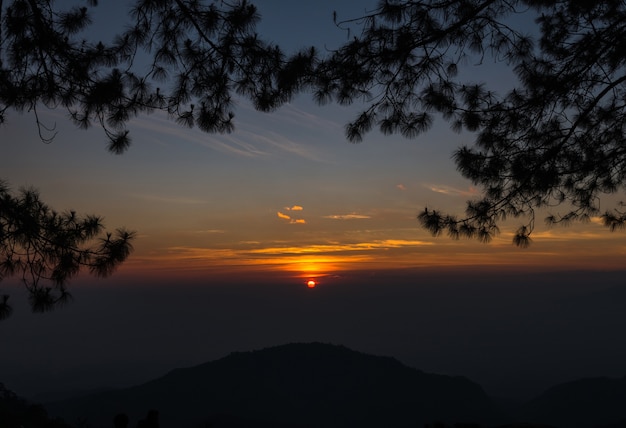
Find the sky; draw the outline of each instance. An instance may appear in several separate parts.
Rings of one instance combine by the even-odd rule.
[[[626,325],[618,306],[626,296],[623,283],[626,236],[604,229],[597,220],[565,228],[545,228],[539,218],[531,247],[523,250],[510,244],[516,222],[503,224],[501,235],[488,244],[431,236],[415,219],[424,206],[462,214],[466,201],[480,195],[480,190],[459,175],[450,156],[456,147],[473,142],[471,133],[455,134],[439,121],[432,130],[413,140],[371,132],[357,145],[346,141],[343,126],[355,116],[357,106],[316,105],[304,94],[271,114],[259,113],[243,100],[237,105],[234,133],[223,135],[182,128],[160,113],[135,118],[129,126],[134,143],[124,155],[108,154],[102,129],[77,130],[60,110],[40,111],[42,121],[58,132],[51,144],[40,141],[32,114],[11,112],[0,130],[0,177],[16,188],[34,186],[54,209],[103,215],[108,230],[123,227],[137,232],[133,254],[112,277],[101,281],[82,275],[69,285],[76,299],[68,306],[43,316],[29,313],[22,288],[7,279],[0,286],[11,293],[15,308],[14,316],[0,325],[0,380],[24,395],[107,386],[129,386],[179,367],[201,363],[227,354],[297,341],[318,341],[342,344],[360,351],[393,356],[411,366],[427,371],[469,376],[494,394],[528,398],[554,383],[584,376],[624,376],[626,348],[619,335]],[[362,15],[375,1],[255,1],[262,17],[258,30],[262,36],[292,50],[312,44],[332,49],[346,40],[347,34],[333,26],[332,11],[345,18]],[[495,64],[479,67],[467,66],[467,76],[505,89],[511,78]],[[101,1],[94,31],[103,31],[120,20],[120,6]],[[314,290],[307,287],[309,279],[318,282]]]

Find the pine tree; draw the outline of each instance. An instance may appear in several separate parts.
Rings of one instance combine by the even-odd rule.
[[[526,218],[513,237],[515,245],[528,246],[535,223],[535,209],[564,206],[567,213],[546,218],[547,224],[564,223],[599,216],[611,230],[625,227],[626,215],[618,206],[601,214],[599,200],[601,195],[624,191],[626,182],[626,4],[621,1],[525,1],[463,0],[450,2],[383,0],[371,14],[358,18],[363,22],[362,32],[320,63],[310,81],[315,97],[322,103],[332,100],[345,104],[362,100],[366,107],[346,128],[347,139],[357,142],[376,125],[383,134],[398,133],[412,139],[429,129],[436,114],[449,122],[453,130],[471,132],[475,137],[473,146],[459,148],[453,156],[461,174],[484,191],[481,199],[468,201],[463,218],[427,208],[417,217],[422,225],[436,236],[445,231],[453,238],[472,237],[488,242],[499,231],[498,224],[506,218]],[[463,64],[480,64],[489,61],[505,63],[519,80],[508,93],[498,94],[485,82],[465,82],[458,76]],[[525,33],[532,24],[538,35],[535,39]]]
[[[71,298],[67,285],[68,281],[79,273],[82,267],[99,277],[107,277],[127,258],[132,250],[133,233],[122,229],[117,230],[115,234],[105,233],[102,237],[103,225],[100,217],[89,215],[82,217],[72,211],[60,213],[51,209],[41,201],[39,194],[34,190],[23,190],[14,195],[5,184],[0,183],[0,282],[4,277],[18,276],[28,291],[30,304],[34,312],[44,312],[68,302]],[[13,309],[9,302],[9,295],[3,295],[0,301],[0,320],[5,319],[11,315]]]
[[[396,133],[416,139],[440,116],[455,130],[474,134],[474,145],[459,148],[453,155],[459,172],[483,190],[483,197],[469,201],[462,217],[426,208],[417,216],[422,225],[436,235],[446,232],[453,238],[467,237],[490,241],[505,218],[517,218],[522,222],[512,241],[519,246],[527,246],[535,226],[535,210],[559,207],[567,211],[547,217],[548,224],[584,221],[599,215],[611,230],[625,227],[626,213],[620,205],[601,213],[599,197],[625,191],[626,152],[624,145],[626,118],[626,6],[623,1],[466,0],[444,1],[420,0],[380,0],[377,7],[364,16],[336,22],[340,28],[347,23],[360,26],[339,49],[324,55],[311,47],[289,55],[257,34],[254,26],[260,18],[254,5],[247,1],[137,0],[132,3],[129,29],[121,29],[112,43],[82,39],[82,31],[89,27],[93,0],[65,11],[56,10],[53,0],[14,0],[0,7],[0,121],[9,110],[33,112],[39,128],[38,107],[65,108],[79,127],[102,126],[112,152],[123,153],[131,142],[126,123],[138,114],[162,109],[183,126],[196,126],[207,132],[232,132],[236,97],[248,98],[260,111],[272,111],[300,92],[311,93],[318,102],[364,103],[365,107],[346,127],[347,139],[358,143],[374,126],[386,134]],[[498,93],[486,82],[464,81],[463,66],[496,61],[505,64],[518,79],[507,93]],[[149,58],[148,72],[138,72],[137,57]]]

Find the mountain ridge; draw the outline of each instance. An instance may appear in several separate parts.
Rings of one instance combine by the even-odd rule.
[[[392,357],[375,356],[350,350],[345,346],[316,343],[295,343],[246,352],[234,352],[223,358],[187,368],[174,369],[161,377],[137,386],[49,404],[52,413],[67,418],[84,418],[103,425],[117,412],[126,411],[134,420],[152,408],[159,409],[164,426],[188,426],[209,421],[218,414],[253,420],[312,427],[375,426],[414,426],[434,421],[488,423],[499,418],[498,410],[479,385],[463,377],[432,374],[408,367]]]
[[[597,377],[583,378],[555,385],[524,405],[521,410],[520,415],[529,421],[548,423],[570,428],[603,427],[626,427],[626,376],[619,378]]]
[[[306,428],[329,427],[412,427],[439,422],[447,424],[465,423],[469,426],[592,428],[626,428],[626,378],[587,378],[555,385],[522,406],[505,408],[489,397],[481,386],[465,377],[428,373],[405,365],[393,357],[372,355],[348,349],[344,346],[314,342],[310,343],[293,343],[250,351],[234,352],[222,358],[190,367],[174,369],[150,381],[127,388],[118,389],[48,404],[47,408],[52,415],[63,417],[66,421],[87,420],[92,428],[109,427],[114,414],[125,411],[133,421],[141,419],[150,408],[160,410],[162,428],[209,426],[213,428],[255,427]]]

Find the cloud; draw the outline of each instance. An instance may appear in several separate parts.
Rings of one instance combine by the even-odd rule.
[[[609,240],[616,236],[620,239],[618,235],[611,234],[601,230],[597,232],[580,230],[577,228],[566,230],[560,230],[556,231],[554,230],[534,231],[530,237],[537,241],[555,241],[570,242],[582,240]]]
[[[159,137],[168,136],[174,137],[179,140],[183,140],[225,153],[247,157],[256,157],[269,155],[269,153],[262,151],[249,141],[231,135],[211,136],[197,129],[191,129],[183,130],[159,111],[152,116],[134,118],[131,122],[132,126],[159,134]]]
[[[276,270],[276,269],[300,272],[313,271],[317,272],[332,271],[338,272],[346,268],[354,268],[361,263],[404,264],[408,260],[408,265],[415,266],[415,251],[424,256],[431,254],[428,248],[434,246],[433,242],[410,239],[377,239],[373,240],[356,240],[351,242],[297,243],[282,240],[265,242],[251,241],[240,241],[235,246],[228,248],[223,247],[177,246],[168,247],[163,251],[141,257],[133,257],[134,262],[146,264],[157,262],[160,267],[189,270],[194,269],[222,270],[232,272],[232,265],[239,269],[249,267]],[[405,257],[411,253],[410,259]],[[450,261],[447,255],[445,261]]]
[[[295,156],[314,161],[325,161],[311,145],[304,142],[295,141],[289,138],[273,132],[267,133],[265,126],[261,134],[256,126],[242,125],[237,134],[219,135],[210,135],[196,128],[183,130],[160,111],[151,116],[134,118],[131,122],[132,128],[138,128],[160,135],[154,140],[164,145],[172,144],[162,137],[174,137],[178,140],[183,140],[226,154],[250,158],[259,157],[268,157],[282,155]]]
[[[590,222],[594,224],[605,226],[604,220],[602,217],[598,216],[594,216],[590,218]]]
[[[323,254],[336,253],[363,252],[404,248],[430,246],[435,245],[431,242],[416,240],[387,239],[385,240],[375,240],[367,242],[360,242],[340,244],[322,244],[301,246],[269,247],[248,250],[249,253],[279,255]]]
[[[371,216],[352,213],[353,214],[332,215],[323,216],[323,218],[331,219],[336,220],[342,220],[363,219],[367,219],[371,218]]]
[[[471,186],[466,190],[455,188],[451,186],[445,185],[433,185],[427,184],[423,186],[434,192],[454,196],[474,196],[480,194],[477,188]]]
[[[285,210],[292,211],[302,211],[303,209],[303,207],[298,205],[295,205],[291,207],[285,207]]]
[[[290,216],[283,213],[279,211],[277,213],[278,218],[284,219],[287,220],[291,220],[291,218]]]
[[[206,200],[190,198],[180,197],[171,197],[154,195],[146,194],[133,194],[132,196],[140,199],[162,203],[172,204],[191,205],[205,204],[208,202]]]
[[[397,184],[396,187],[397,188],[400,190],[405,191],[407,190],[407,187],[403,184]]]
[[[297,219],[293,218],[290,216],[279,211],[277,213],[278,218],[289,221],[290,224],[306,224],[306,221],[303,219]]]
[[[275,133],[271,133],[267,136],[265,136],[253,131],[248,132],[239,130],[241,135],[248,135],[251,140],[269,149],[267,153],[276,155],[281,153],[285,153],[289,155],[294,155],[306,159],[314,161],[323,161],[324,159],[318,154],[312,150],[310,146],[290,139]]]

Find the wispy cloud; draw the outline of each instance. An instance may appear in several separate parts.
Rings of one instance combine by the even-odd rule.
[[[213,150],[232,155],[244,157],[267,157],[276,155],[282,152],[311,160],[322,161],[321,157],[307,143],[295,141],[279,134],[268,132],[265,127],[262,133],[251,127],[241,126],[236,134],[216,135],[205,133],[196,128],[188,129],[183,129],[172,121],[157,113],[150,116],[136,118],[132,120],[133,127],[158,133],[160,137],[165,137],[169,139],[184,140]],[[162,144],[170,144],[164,140]]]
[[[303,209],[303,207],[298,205],[295,205],[291,207],[285,207],[285,210],[292,211],[302,211]]]
[[[368,219],[372,216],[353,213],[351,214],[343,214],[327,215],[322,217],[324,218],[336,220],[343,220],[364,219]]]
[[[475,196],[480,193],[478,189],[472,186],[468,187],[468,189],[459,189],[451,186],[445,185],[440,185],[426,184],[423,186],[434,192],[454,196]]]
[[[174,204],[193,205],[205,204],[208,202],[206,200],[190,198],[178,197],[174,197],[160,196],[148,194],[134,194],[130,196],[140,199],[162,203]]]
[[[249,142],[233,135],[223,135],[217,136],[200,131],[197,128],[187,129],[182,128],[167,118],[161,112],[157,112],[153,115],[138,117],[131,121],[132,126],[141,129],[158,133],[160,137],[170,137],[170,141],[178,141],[183,140],[209,148],[220,152],[243,157],[253,157],[266,156],[268,154]],[[164,141],[163,144],[171,144]]]
[[[243,139],[232,135],[226,136],[223,135],[218,138],[212,137],[198,141],[201,145],[226,153],[228,153],[246,157],[258,157],[269,156],[268,152],[261,149],[256,145]],[[223,139],[227,141],[220,141]],[[241,135],[242,133],[237,134]]]
[[[323,161],[323,159],[308,145],[304,143],[295,141],[275,133],[270,133],[267,135],[260,135],[253,132],[248,133],[250,138],[265,146],[275,154],[282,152],[292,155],[314,161]]]
[[[392,249],[415,248],[434,245],[432,242],[413,240],[399,240],[390,239],[365,242],[317,244],[298,246],[288,245],[282,246],[275,243],[268,246],[258,247],[258,242],[250,243],[243,248],[209,248],[186,246],[168,247],[163,255],[147,257],[152,260],[158,259],[173,264],[184,261],[201,266],[207,266],[207,262],[219,261],[219,265],[237,265],[282,264],[299,263],[305,260],[325,261],[333,262],[341,260],[359,260],[364,261],[376,259]]]
[[[331,120],[303,110],[291,103],[287,103],[277,112],[267,116],[267,120],[272,121],[279,121],[282,123],[289,123],[298,127],[298,128],[319,129],[326,129],[339,132],[343,129],[343,123]],[[256,110],[248,103],[242,103],[241,107],[244,107],[251,111]]]
[[[324,254],[340,252],[345,252],[383,250],[411,247],[433,246],[432,242],[416,240],[385,239],[387,240],[375,240],[367,242],[363,242],[339,244],[321,244],[302,246],[279,246],[262,248],[250,250],[250,253],[262,254],[285,255],[316,254]]]
[[[403,183],[402,185],[401,183],[396,185],[396,188],[400,190],[405,191],[407,190],[407,188]]]
[[[562,227],[557,230],[551,229],[552,230],[534,231],[530,237],[537,241],[552,241],[571,242],[583,240],[592,241],[618,239],[618,240],[623,238],[618,235],[616,235],[609,232],[608,229],[595,231],[589,230],[580,230],[580,228],[571,228],[565,231]]]

